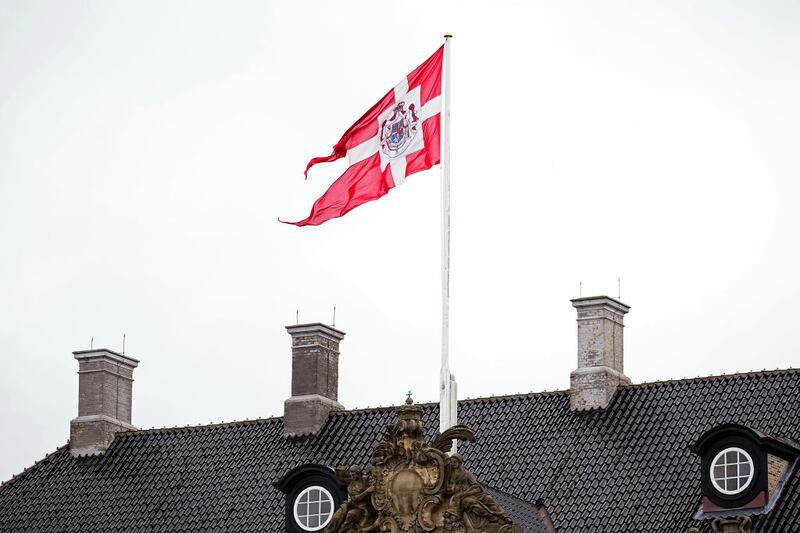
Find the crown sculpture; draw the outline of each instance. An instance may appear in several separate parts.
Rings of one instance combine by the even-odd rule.
[[[428,533],[522,533],[522,528],[515,524],[491,496],[486,493],[473,475],[464,468],[463,457],[456,453],[449,454],[454,438],[474,442],[476,436],[467,426],[457,425],[440,434],[430,444],[425,440],[420,407],[413,405],[409,395],[405,405],[397,409],[398,421],[389,425],[382,441],[374,448],[369,468],[365,470],[358,466],[340,467],[335,470],[341,482],[347,486],[348,500],[339,507],[326,529],[326,533]]]

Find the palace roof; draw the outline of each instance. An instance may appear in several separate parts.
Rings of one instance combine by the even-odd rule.
[[[524,504],[512,516],[545,508],[558,532],[625,531],[684,531],[693,526],[710,532],[710,520],[694,520],[701,506],[700,459],[688,449],[707,430],[725,423],[736,423],[787,441],[800,441],[800,371],[792,369],[677,380],[621,386],[607,409],[572,412],[567,391],[536,393],[459,401],[459,421],[475,430],[477,441],[458,446],[467,466],[481,483]],[[273,485],[289,470],[303,464],[341,465],[368,464],[371,451],[395,416],[393,407],[333,412],[318,434],[285,438],[282,417],[201,426],[119,432],[104,455],[73,457],[65,445],[0,487],[0,531],[72,532],[95,531],[138,532],[256,531],[285,532],[285,496]],[[791,468],[776,500],[765,514],[753,516],[755,532],[788,531],[800,524],[800,475]],[[437,428],[438,404],[423,404],[423,419],[430,439]],[[534,532],[534,518],[526,528]]]

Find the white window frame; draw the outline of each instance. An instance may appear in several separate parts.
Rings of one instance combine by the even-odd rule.
[[[307,487],[298,494],[293,503],[293,513],[296,525],[305,531],[317,531],[321,530],[328,525],[332,518],[335,511],[335,501],[331,493],[326,488],[316,485]],[[321,494],[328,498],[330,502],[330,510],[324,521],[317,527],[309,527],[304,525],[298,514],[298,508],[301,498],[312,490],[319,490]],[[307,521],[310,515],[305,515],[306,522]],[[323,514],[319,513],[318,517],[322,518]],[[320,499],[320,503],[325,500]],[[310,503],[317,503],[315,502],[307,502]]]
[[[726,495],[734,495],[739,494],[748,488],[753,479],[755,471],[755,465],[753,460],[749,453],[743,449],[738,447],[728,447],[718,453],[711,462],[709,471],[710,479],[715,490]],[[746,459],[750,466],[750,471],[745,482],[737,489],[733,490],[728,490],[718,484],[732,478],[725,476],[718,479],[714,474],[714,468],[717,466],[723,466],[727,468],[728,463],[717,464],[721,457],[724,459],[724,455],[729,452],[736,452],[743,455]],[[739,470],[738,465],[743,464],[737,461],[737,476],[734,477],[737,479],[744,476],[738,475]]]

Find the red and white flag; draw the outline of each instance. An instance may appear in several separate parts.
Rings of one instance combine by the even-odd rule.
[[[317,163],[328,162],[347,156],[350,166],[313,205],[310,215],[304,220],[286,223],[299,226],[316,225],[341,216],[359,205],[380,198],[392,188],[402,184],[407,176],[430,168],[440,162],[440,122],[443,55],[445,47],[441,47],[433,55],[407,76],[382,98],[348,129],[334,147],[331,156],[313,158],[308,164],[306,172]]]

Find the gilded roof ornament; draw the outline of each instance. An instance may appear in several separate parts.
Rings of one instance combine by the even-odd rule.
[[[463,457],[456,453],[448,455],[454,438],[473,442],[476,436],[468,427],[461,425],[454,426],[436,437],[431,444],[426,441],[421,417],[422,409],[413,403],[409,394],[405,404],[396,410],[397,420],[388,426],[382,441],[374,448],[369,467],[353,466],[336,468],[337,476],[347,486],[348,500],[341,505],[326,529],[326,533],[471,533],[475,532],[496,533],[522,533],[522,527],[513,523],[511,519],[490,495],[486,493],[473,475],[465,469]]]

